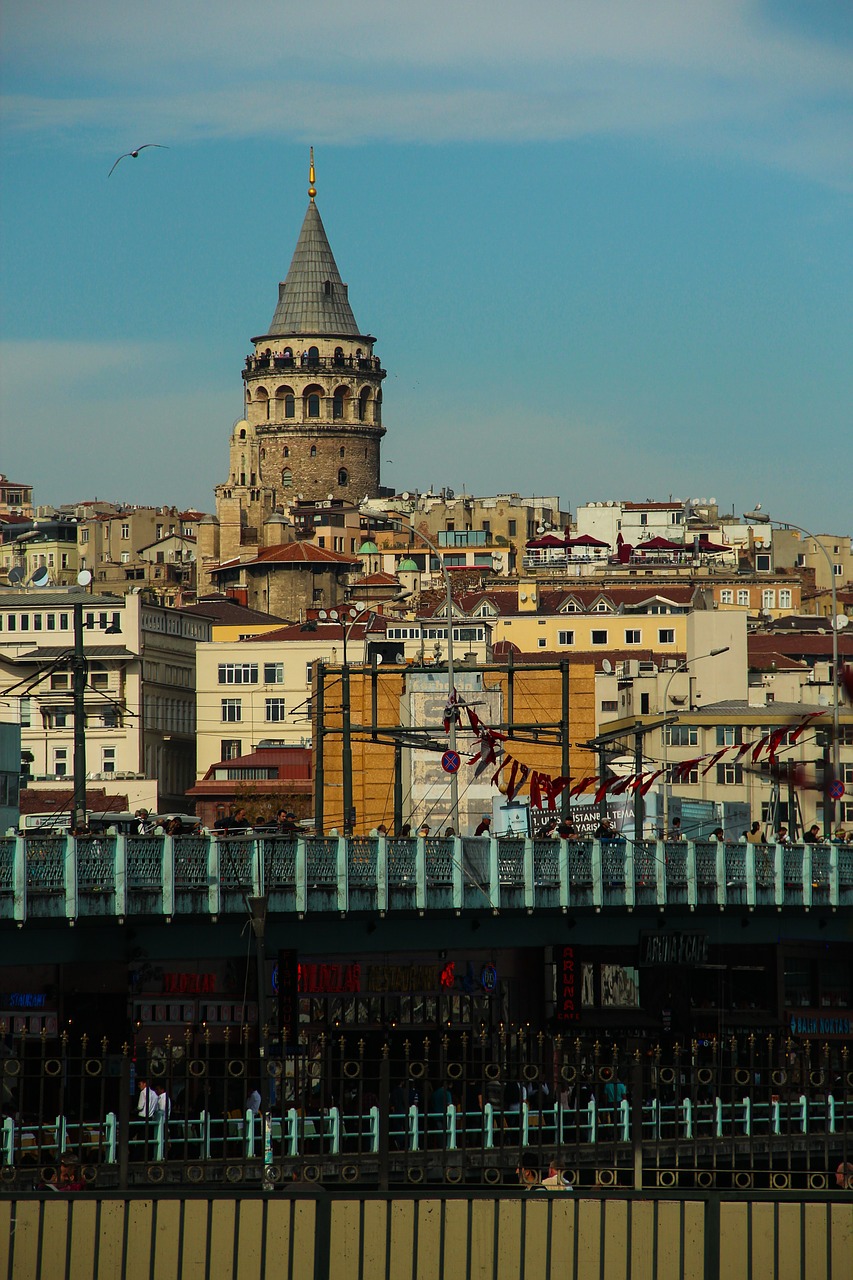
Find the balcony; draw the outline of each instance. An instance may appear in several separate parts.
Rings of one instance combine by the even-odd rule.
[[[395,839],[183,836],[177,837],[107,835],[81,838],[34,834],[0,838],[0,922],[21,924],[38,919],[106,918],[240,915],[245,911],[244,894],[267,895],[271,913],[296,917],[349,914],[494,912],[504,914],[661,910],[672,906],[702,912],[802,912],[853,907],[853,845],[760,846],[695,843],[566,841],[529,839]]]

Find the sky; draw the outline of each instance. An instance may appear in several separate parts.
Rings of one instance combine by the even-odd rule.
[[[241,371],[250,338],[268,327],[307,205],[308,145],[316,147],[318,204],[360,328],[374,334],[385,369],[383,481],[399,490],[437,488],[561,496],[564,508],[599,499],[716,498],[725,511],[763,510],[818,532],[853,533],[851,194],[853,190],[853,4],[837,0],[529,0],[526,4],[318,0],[313,3],[150,0],[142,9],[104,0],[7,0],[0,47],[3,101],[0,172],[0,471],[34,485],[37,504],[106,499],[213,509],[213,486],[227,477],[229,432],[242,411]],[[118,155],[149,141],[153,147],[109,170]]]

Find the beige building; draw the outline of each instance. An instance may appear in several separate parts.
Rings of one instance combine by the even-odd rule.
[[[198,530],[204,514],[196,511],[182,511],[173,507],[116,507],[113,511],[96,513],[80,520],[77,536],[80,567],[90,570],[98,589],[116,594],[138,591],[144,587],[155,593],[162,603],[170,603],[195,589]]]
[[[447,627],[443,624],[427,625],[374,613],[352,619],[344,629],[339,621],[315,615],[310,620],[238,641],[222,641],[198,646],[197,745],[197,773],[201,778],[214,763],[250,753],[263,741],[297,745],[311,743],[313,666],[318,660],[333,666],[346,660],[354,669],[378,657],[380,664],[434,663],[446,657]],[[490,654],[490,627],[480,624],[454,626],[454,657],[461,667],[473,661],[486,661]]]
[[[74,603],[81,603],[82,638],[89,667],[85,700],[87,776],[93,782],[120,778],[122,774],[156,780],[160,806],[177,807],[194,779],[195,737],[195,655],[197,642],[209,640],[211,621],[145,602],[139,595],[110,596],[73,590],[48,590],[0,590],[0,695],[5,717],[21,721],[22,750],[31,754],[30,773],[42,781],[62,780],[73,775],[73,723],[71,658],[74,650]]]
[[[32,489],[31,485],[10,481],[5,474],[0,473],[0,515],[14,515],[32,518],[33,514]]]

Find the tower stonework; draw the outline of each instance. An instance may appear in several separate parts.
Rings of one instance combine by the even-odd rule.
[[[382,422],[382,383],[386,375],[374,350],[376,339],[358,328],[316,204],[312,150],[308,206],[286,279],[280,284],[278,302],[267,332],[252,339],[253,349],[243,367],[245,417],[236,423],[231,435],[229,480],[216,488],[221,561],[240,555],[240,548],[262,545],[264,523],[299,499],[322,502],[332,497],[357,503],[365,496],[377,496],[380,484],[380,441],[385,432]]]

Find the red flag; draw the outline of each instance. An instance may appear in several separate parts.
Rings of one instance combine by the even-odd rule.
[[[519,774],[517,784],[512,785],[507,791],[507,799],[511,802],[523,787],[529,775],[530,771],[528,766],[519,763]]]
[[[719,761],[731,747],[725,747],[711,756],[709,764],[702,771],[703,778]]]
[[[764,735],[755,746],[752,753],[752,759],[753,763],[757,762],[768,740],[769,735]]]
[[[655,781],[664,774],[665,770],[661,769],[650,774],[647,780],[645,781],[640,789],[640,794],[645,796]]]
[[[792,744],[797,742],[807,726],[812,719],[819,717],[825,713],[821,711],[812,712],[805,716],[791,734],[789,741]]]
[[[539,772],[533,771],[530,776],[530,801],[531,807],[539,809],[541,808],[540,776]]]
[[[607,779],[599,785],[594,797],[594,803],[599,803],[606,795],[611,781]]]

